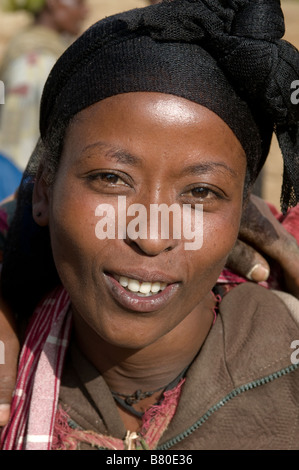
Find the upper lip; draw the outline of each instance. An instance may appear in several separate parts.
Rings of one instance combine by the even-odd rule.
[[[126,277],[132,279],[138,280],[140,282],[159,282],[163,283],[170,284],[178,283],[179,281],[170,276],[169,275],[159,271],[151,271],[139,269],[129,270],[124,271],[106,271],[106,273],[113,276]]]

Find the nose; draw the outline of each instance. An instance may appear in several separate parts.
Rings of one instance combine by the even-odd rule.
[[[125,242],[132,247],[137,253],[142,254],[153,257],[158,255],[161,253],[170,251],[174,249],[175,245],[172,240],[166,240],[158,239],[160,240],[140,239],[132,240],[128,237]]]
[[[180,239],[181,219],[181,209],[179,205],[169,206],[165,204],[149,204],[146,206],[141,206],[140,204],[134,207],[132,212],[128,211],[129,217],[127,221],[126,243],[139,253],[149,256],[156,256],[161,253],[171,251],[177,247]],[[137,208],[138,213],[137,217],[133,218],[133,211]]]

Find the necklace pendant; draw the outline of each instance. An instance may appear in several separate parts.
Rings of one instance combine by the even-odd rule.
[[[143,392],[140,390],[138,390],[131,395],[126,397],[125,401],[128,405],[132,405],[137,403],[142,400],[153,395],[154,392]]]
[[[136,450],[136,441],[139,437],[137,433],[136,432],[132,432],[128,431],[127,432],[124,442],[125,450]]]

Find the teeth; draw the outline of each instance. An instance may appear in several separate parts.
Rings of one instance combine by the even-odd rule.
[[[129,278],[124,276],[121,276],[118,281],[122,286],[135,293],[141,294],[141,296],[147,296],[152,295],[157,293],[161,290],[162,291],[166,288],[167,284],[168,283],[152,282],[154,283],[143,281],[145,282],[139,282],[138,280]]]
[[[156,293],[160,291],[160,282],[155,282],[152,284],[151,291],[151,292]]]
[[[140,284],[139,281],[133,279],[129,279],[128,284],[128,286],[127,286],[129,290],[136,293],[138,292],[140,288]]]
[[[151,292],[151,283],[149,282],[142,282],[141,286],[140,284],[139,292],[144,293],[142,294],[147,294]]]
[[[127,287],[128,285],[128,278],[126,277],[120,277],[119,282],[123,287]]]

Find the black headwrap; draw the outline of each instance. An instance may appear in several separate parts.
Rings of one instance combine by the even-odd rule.
[[[183,97],[203,105],[215,112],[228,124],[238,138],[244,149],[247,157],[247,187],[252,185],[264,163],[268,153],[273,130],[276,132],[284,160],[284,171],[281,201],[283,212],[299,201],[299,106],[291,102],[292,83],[299,79],[299,53],[292,45],[281,39],[284,34],[284,21],[279,0],[167,0],[160,4],[133,10],[104,19],[91,27],[63,54],[54,67],[45,86],[41,106],[40,120],[41,140],[32,156],[24,175],[20,190],[19,205],[12,233],[23,233],[29,230],[30,236],[15,241],[13,255],[11,242],[4,260],[3,277],[9,279],[8,271],[20,266],[20,252],[29,264],[40,263],[41,247],[47,245],[44,249],[45,263],[52,274],[56,272],[53,265],[47,231],[36,228],[31,215],[32,180],[35,176],[41,158],[55,154],[57,165],[62,146],[65,129],[74,115],[94,103],[115,94],[138,91],[152,91],[172,94]],[[48,284],[37,271],[35,282],[42,287]],[[30,221],[25,224],[23,215],[27,210]],[[51,278],[53,282],[57,278],[51,274]]]
[[[201,104],[216,112],[232,129],[240,141],[246,153],[251,183],[255,180],[268,153],[273,127],[277,135],[284,159],[284,178],[282,194],[282,207],[284,211],[299,200],[298,135],[299,107],[291,101],[291,85],[299,76],[299,53],[293,46],[281,39],[284,33],[284,21],[279,0],[172,0],[150,7],[134,10],[108,18],[92,26],[62,57],[54,68],[45,87],[42,101],[40,122],[42,139],[46,139],[58,125],[63,127],[77,112],[98,101],[115,94],[133,91],[158,91],[178,95]]]

